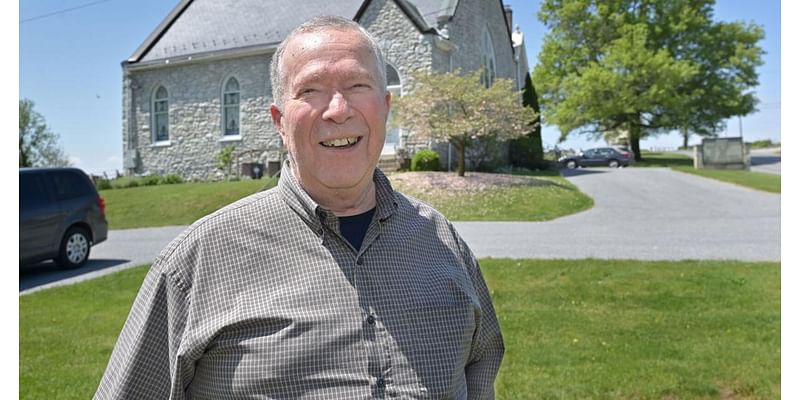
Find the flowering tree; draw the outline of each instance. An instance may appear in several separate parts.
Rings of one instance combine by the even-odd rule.
[[[521,136],[530,130],[536,114],[531,108],[522,106],[519,92],[514,91],[511,79],[496,79],[488,89],[481,81],[480,76],[481,70],[467,74],[461,74],[457,71],[452,73],[419,73],[413,75],[414,87],[411,93],[393,101],[393,124],[410,130],[419,137],[448,141],[456,148],[458,156],[458,176],[464,176],[465,168],[465,151],[477,138],[494,137],[505,140]]]

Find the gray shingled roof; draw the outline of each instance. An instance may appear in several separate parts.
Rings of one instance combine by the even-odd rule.
[[[209,0],[182,0],[125,63],[144,63],[171,58],[177,58],[200,54],[213,54],[235,49],[271,47],[276,45],[296,26],[314,16],[321,15],[338,15],[355,20],[372,0],[243,0],[231,1]],[[432,32],[437,25],[437,17],[442,16],[452,17],[458,5],[458,0],[394,0],[404,11],[421,32]]]
[[[353,19],[364,0],[297,0],[293,1],[279,0],[244,0],[230,1],[208,0],[183,0],[129,59],[129,63],[143,62],[210,52],[220,52],[236,48],[269,46],[276,45],[295,27],[313,16],[322,15],[336,15]]]

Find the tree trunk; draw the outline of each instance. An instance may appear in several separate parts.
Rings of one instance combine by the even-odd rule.
[[[458,159],[458,176],[463,177],[465,174],[465,156],[466,140],[463,138],[459,138],[457,141]]]
[[[682,131],[683,141],[683,145],[682,149],[688,149],[688,142],[690,134],[689,135],[688,129],[684,127]]]
[[[633,153],[636,161],[642,161],[641,153],[640,148],[640,129],[639,124],[635,122],[629,125],[630,127],[628,131],[629,138],[628,136],[630,146]]]

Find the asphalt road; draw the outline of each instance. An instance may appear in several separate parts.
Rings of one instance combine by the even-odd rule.
[[[563,172],[566,178],[595,200],[595,206],[588,211],[546,222],[456,222],[455,226],[478,257],[547,258],[583,259],[589,257],[607,259],[677,260],[686,259],[724,259],[780,261],[780,195],[761,192],[713,180],[660,168],[589,168]],[[50,287],[82,281],[134,266],[150,263],[162,248],[185,228],[185,226],[110,231],[108,240],[93,248],[90,261],[82,268],[70,271],[60,271],[50,262],[20,271],[20,294],[28,293]]]

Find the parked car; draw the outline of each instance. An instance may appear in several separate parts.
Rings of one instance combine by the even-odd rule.
[[[634,161],[634,157],[632,152],[625,148],[619,147],[603,147],[585,150],[575,155],[571,155],[562,157],[558,160],[560,164],[567,168],[572,169],[580,167],[597,166],[607,166],[612,168],[625,167],[631,165]]]
[[[92,246],[104,241],[107,237],[108,225],[105,216],[105,201],[99,195],[93,183],[82,170],[75,168],[19,168],[19,254],[20,266],[31,264],[50,259],[54,259],[58,266],[65,269],[76,268],[86,263]]]

